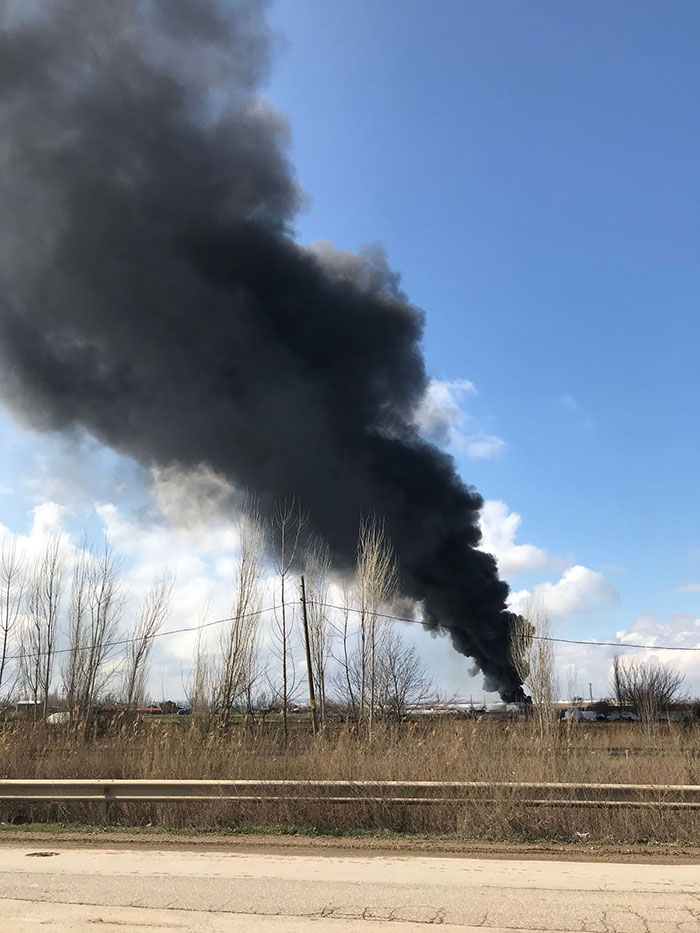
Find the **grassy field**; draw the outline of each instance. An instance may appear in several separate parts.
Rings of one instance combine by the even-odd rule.
[[[371,744],[343,726],[333,726],[314,741],[299,722],[285,748],[278,725],[237,726],[225,732],[200,728],[196,722],[140,723],[88,739],[80,732],[19,723],[0,730],[0,778],[244,778],[378,780],[466,780],[700,784],[700,728],[665,724],[646,729],[634,724],[563,724],[552,741],[543,746],[528,722],[504,723],[472,721],[409,724],[378,730]],[[700,842],[700,811],[526,807],[511,793],[491,802],[422,807],[357,804],[284,803],[257,805],[226,802],[131,804],[114,809],[110,819],[124,826],[152,825],[198,830],[273,825],[308,832],[337,833],[384,830],[395,832],[449,834],[463,839],[576,841],[582,838],[609,843],[649,842],[694,844]],[[21,804],[0,802],[0,820],[6,823],[43,822],[103,824],[104,811],[94,804]]]

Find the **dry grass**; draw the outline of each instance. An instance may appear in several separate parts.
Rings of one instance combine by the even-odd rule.
[[[314,742],[300,722],[285,750],[278,725],[234,727],[225,732],[200,730],[195,723],[158,721],[110,731],[88,740],[80,732],[47,729],[41,725],[15,724],[0,731],[0,778],[265,778],[290,779],[558,781],[620,783],[700,783],[700,728],[663,725],[647,730],[632,724],[580,724],[562,727],[550,746],[542,747],[529,723],[459,722],[422,723],[383,729],[370,746],[344,727],[333,727]],[[252,806],[227,802],[131,804],[112,814],[113,820],[130,825],[156,824],[174,828],[210,829],[271,824],[320,832],[370,830],[455,835],[460,838],[500,840],[517,839],[575,840],[588,833],[591,840],[614,842],[648,841],[694,843],[700,838],[700,811],[526,807],[511,793],[496,802],[420,807],[359,804],[283,803]],[[103,809],[91,804],[5,804],[0,804],[2,821],[103,822]]]

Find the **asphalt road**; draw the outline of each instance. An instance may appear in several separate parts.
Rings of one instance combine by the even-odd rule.
[[[10,933],[44,933],[48,931],[139,933],[279,933],[367,931],[374,933],[407,933],[438,923],[444,931],[537,931],[591,933],[694,933],[700,932],[700,865],[621,864],[426,857],[272,855],[192,851],[152,851],[67,848],[0,847],[0,930]]]

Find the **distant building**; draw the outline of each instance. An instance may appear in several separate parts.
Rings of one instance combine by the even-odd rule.
[[[43,701],[36,701],[32,699],[23,699],[17,701],[14,705],[15,712],[32,713],[43,707]]]

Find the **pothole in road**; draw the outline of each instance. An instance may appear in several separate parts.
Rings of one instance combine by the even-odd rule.
[[[26,857],[38,857],[43,858],[47,857],[58,856],[60,852],[48,851],[38,851],[34,852],[26,853]]]

